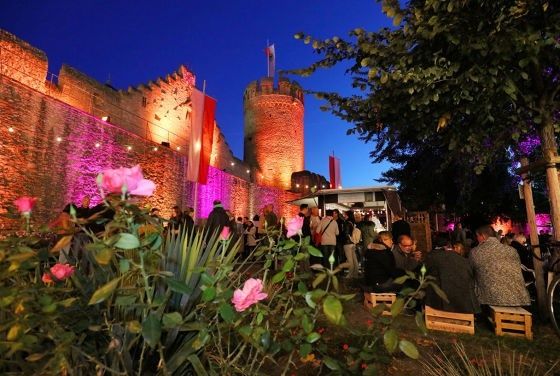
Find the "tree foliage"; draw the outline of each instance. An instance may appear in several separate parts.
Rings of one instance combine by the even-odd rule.
[[[316,93],[327,100],[329,111],[353,124],[348,133],[357,135],[366,142],[373,142],[372,158],[376,161],[386,160],[397,162],[402,156],[413,155],[420,144],[443,151],[442,162],[465,161],[477,173],[482,173],[486,166],[499,160],[506,149],[514,150],[518,140],[526,135],[539,134],[546,148],[556,148],[554,134],[558,126],[552,114],[558,111],[560,44],[560,4],[549,1],[511,0],[476,1],[472,0],[410,0],[402,9],[397,0],[383,0],[382,5],[383,12],[393,19],[394,27],[373,32],[360,29],[351,30],[348,41],[335,36],[326,40],[316,40],[301,33],[295,37],[311,44],[321,58],[311,66],[292,72],[306,76],[321,68],[329,68],[341,63],[350,63],[348,70],[356,94],[345,96],[335,93]]]

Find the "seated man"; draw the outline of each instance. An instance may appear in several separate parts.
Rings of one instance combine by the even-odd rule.
[[[383,231],[378,234],[377,239],[367,245],[364,258],[364,275],[366,288],[373,292],[396,292],[402,287],[393,283],[393,279],[399,274],[395,266],[395,260],[391,249],[393,245],[392,234],[388,231]]]
[[[460,313],[480,313],[480,307],[474,291],[474,272],[468,260],[460,254],[460,249],[454,248],[451,250],[445,250],[446,239],[441,238],[436,240],[436,247],[427,255],[426,260],[427,274],[436,278],[435,282],[447,296],[448,303],[438,295],[433,288],[428,287],[426,293],[425,304],[435,309]]]
[[[473,267],[475,274],[475,290],[480,304],[502,306],[523,306],[530,305],[530,298],[523,278],[520,259],[516,250],[510,246],[504,245],[495,237],[494,231],[490,225],[480,227],[476,231],[476,235],[479,245],[471,250],[469,257],[470,262]]]
[[[401,235],[397,240],[398,244],[394,246],[392,250],[396,264],[396,268],[402,271],[415,271],[419,267],[420,263],[421,256],[421,252],[415,250],[415,246],[412,238],[408,235]]]

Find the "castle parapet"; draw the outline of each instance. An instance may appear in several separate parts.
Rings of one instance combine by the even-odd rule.
[[[304,100],[303,90],[299,84],[286,78],[280,78],[276,87],[274,86],[274,82],[272,78],[266,77],[259,80],[253,81],[247,86],[244,95],[244,99],[245,101],[253,98],[257,96],[266,95],[277,94],[290,96],[298,100],[303,104]]]

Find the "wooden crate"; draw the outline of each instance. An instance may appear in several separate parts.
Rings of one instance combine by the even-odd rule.
[[[532,314],[521,307],[512,307],[490,306],[492,313],[492,317],[495,327],[495,331],[496,335],[503,335],[520,336],[532,340]]]
[[[376,306],[380,304],[385,304],[386,307],[382,313],[382,315],[389,316],[391,315],[390,309],[392,304],[396,299],[396,293],[369,293],[365,292],[364,295],[364,305],[367,309],[371,309]]]
[[[428,306],[425,306],[425,323],[427,328],[431,330],[437,330],[456,333],[465,333],[473,335],[475,330],[474,323],[474,314],[458,313],[443,311],[434,309]]]

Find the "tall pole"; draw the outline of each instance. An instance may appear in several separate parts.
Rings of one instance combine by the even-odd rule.
[[[267,38],[266,47],[266,57],[267,73],[267,77],[270,77],[270,58],[269,53],[270,55],[269,46],[269,41]]]
[[[541,254],[541,248],[538,246],[539,242],[537,230],[534,203],[530,175],[526,173],[521,174],[523,182],[523,191],[529,230],[530,241],[534,254],[533,261],[536,283],[538,309],[540,316],[546,318],[547,314],[546,303],[546,290],[544,280],[544,275]],[[522,157],[520,161],[522,167],[527,166],[529,163],[528,158]]]

